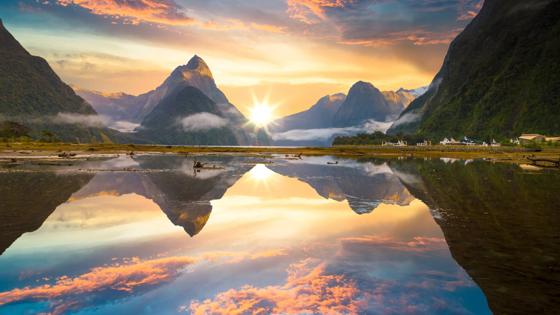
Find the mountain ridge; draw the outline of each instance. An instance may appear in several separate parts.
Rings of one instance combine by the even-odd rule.
[[[269,129],[273,132],[283,132],[296,129],[308,129],[331,128],[338,127],[333,120],[335,116],[347,99],[347,95],[343,93],[337,93],[324,96],[313,105],[307,109],[300,112],[277,119]],[[384,100],[384,104],[397,109],[401,108],[404,110],[415,98],[415,91],[420,89],[406,90],[402,88],[396,91],[379,91]],[[373,119],[366,116],[361,118],[356,126],[368,119]],[[353,85],[364,83],[373,86],[371,83],[367,83],[362,81],[359,81]],[[366,106],[370,105],[366,102]]]
[[[383,121],[389,121],[393,118],[396,118],[404,108],[399,104],[387,101],[382,92],[371,83],[362,81],[357,81],[350,89],[344,102],[336,113],[333,118],[333,125],[336,127],[347,127],[359,125],[368,120]]]
[[[415,133],[433,138],[469,136],[479,138],[506,138],[518,136],[522,133],[536,133],[553,134],[560,133],[560,92],[557,88],[560,84],[560,17],[560,5],[558,1],[542,0],[516,1],[494,0],[485,2],[479,14],[451,44],[442,67],[432,82],[428,91],[417,99],[402,114],[388,132],[392,134],[403,133]]]

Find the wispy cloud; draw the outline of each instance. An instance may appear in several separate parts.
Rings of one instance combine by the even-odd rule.
[[[350,45],[354,45],[370,47],[390,46],[394,45],[398,42],[410,42],[415,45],[421,46],[422,45],[431,45],[448,44],[463,30],[459,28],[457,29],[453,29],[449,31],[439,32],[434,32],[423,30],[412,30],[385,34],[381,36],[348,39],[340,41],[341,44]]]
[[[117,121],[109,124],[109,127],[122,132],[128,133],[133,132],[136,128],[140,127],[140,124],[127,121]]]
[[[409,124],[417,121],[421,118],[421,114],[420,113],[410,112],[408,113],[406,113],[400,117],[393,123],[392,127],[397,127],[397,126]]]
[[[57,0],[57,4],[64,6],[78,6],[87,10],[94,14],[99,15],[107,16],[115,20],[119,20],[124,23],[137,24],[144,22],[168,25],[184,25],[191,24],[195,21],[183,13],[183,8],[177,4],[172,0],[143,0],[137,1],[115,0]]]
[[[37,120],[40,121],[45,120],[57,124],[65,124],[78,125],[88,127],[100,128],[107,127],[123,132],[129,133],[134,131],[140,124],[127,121],[116,121],[107,116],[101,115],[87,115],[71,113],[58,113],[56,116],[48,117],[45,119],[38,118]]]
[[[361,126],[358,126],[342,128],[332,128],[310,129],[296,129],[278,133],[274,133],[271,135],[272,139],[277,141],[281,140],[298,141],[327,141],[336,136],[343,136],[356,134],[361,132],[366,133],[370,133],[376,131],[380,131],[384,132],[391,126],[392,122],[382,122],[370,121]]]
[[[202,301],[194,301],[185,310],[195,314],[245,314],[249,313],[256,314],[299,314],[303,313],[322,314],[332,313],[341,314],[358,314],[361,303],[358,298],[359,292],[355,282],[340,275],[330,275],[325,273],[325,265],[312,259],[307,259],[289,266],[287,279],[284,284],[260,288],[248,285],[238,289],[234,289],[220,293],[216,297]]]
[[[229,123],[226,119],[216,115],[207,112],[203,112],[188,116],[180,120],[182,126],[185,131],[204,131],[212,129],[220,128],[224,127]]]
[[[473,19],[478,13],[481,9],[484,3],[484,0],[461,0],[460,2],[459,15],[457,19],[460,21],[467,21]]]
[[[97,298],[120,299],[159,286],[174,280],[188,267],[201,262],[221,264],[239,264],[253,261],[271,259],[287,255],[285,249],[270,249],[256,252],[209,252],[197,257],[176,256],[148,259],[144,260],[136,257],[126,258],[122,261],[113,264],[93,268],[85,273],[72,277],[64,275],[58,278],[52,283],[13,289],[5,292],[0,292],[0,306],[12,303],[31,301],[48,301],[50,310],[49,315],[65,314],[70,311],[83,309],[92,305]]]
[[[48,284],[32,287],[19,288],[6,292],[0,293],[0,305],[22,301],[31,301],[48,300],[52,301],[52,314],[62,314],[72,309],[79,308],[84,304],[83,294],[91,295],[113,292],[121,292],[130,294],[143,287],[157,285],[172,279],[185,267],[195,262],[191,257],[172,257],[149,260],[132,259],[127,263],[93,268],[87,273],[74,277],[61,276],[54,284]]]
[[[325,10],[329,8],[343,8],[347,5],[355,1],[356,0],[287,0],[288,9],[288,13],[291,18],[298,20],[307,24],[313,24],[326,19],[326,15]]]
[[[59,124],[72,124],[85,126],[90,127],[103,127],[109,125],[109,119],[105,117],[98,115],[86,115],[71,113],[60,113],[51,119],[53,122]]]

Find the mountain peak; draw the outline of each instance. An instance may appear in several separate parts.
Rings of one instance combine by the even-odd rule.
[[[198,56],[199,55],[194,55],[185,65],[181,65],[176,68],[166,80],[163,85],[170,85],[174,86],[177,84],[181,84],[187,82],[189,85],[194,86],[202,90],[206,93],[207,92],[208,84],[214,85],[213,80],[213,76],[210,69],[203,59]],[[209,80],[213,82],[205,82]]]
[[[186,69],[191,71],[195,71],[208,76],[212,77],[212,74],[209,67],[203,59],[197,55],[194,55],[188,62],[186,65]]]
[[[0,52],[8,52],[11,54],[22,54],[29,55],[29,54],[4,26],[2,21],[0,18]]]
[[[349,95],[352,93],[368,91],[373,90],[380,92],[374,85],[368,82],[363,81],[359,81],[355,83],[354,83],[350,89],[349,91]]]

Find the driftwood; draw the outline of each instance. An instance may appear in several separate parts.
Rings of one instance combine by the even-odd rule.
[[[195,161],[193,165],[193,169],[198,170],[204,169],[207,170],[223,169],[223,167],[221,167],[214,165],[209,165],[205,163],[203,163],[199,161]]]
[[[526,158],[534,164],[534,165],[538,165],[540,163],[548,163],[553,165],[556,167],[560,167],[560,159],[557,160],[548,158],[539,158],[530,156]]]
[[[58,153],[58,157],[63,158],[68,158],[75,157],[76,155],[76,153],[71,153],[63,152],[59,154]]]

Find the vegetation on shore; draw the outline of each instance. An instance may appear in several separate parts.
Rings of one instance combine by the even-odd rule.
[[[83,155],[147,153],[176,154],[218,154],[261,155],[282,154],[294,158],[302,156],[317,156],[326,155],[357,158],[370,157],[415,157],[436,158],[443,157],[461,159],[487,159],[500,162],[523,163],[529,163],[528,157],[538,157],[554,159],[560,158],[560,148],[548,148],[540,150],[519,147],[445,146],[430,146],[418,147],[414,146],[402,147],[393,147],[373,145],[365,145],[361,146],[349,145],[326,147],[248,147],[194,146],[148,145],[126,144],[83,144],[36,142],[6,142],[0,145],[0,157],[10,157],[24,158],[34,156],[56,156],[64,152],[71,152]]]
[[[425,137],[419,134],[399,134],[397,135],[385,134],[379,131],[372,133],[363,133],[352,136],[340,136],[335,138],[333,142],[334,146],[343,145],[381,145],[384,143],[396,143],[400,141],[403,141],[412,146],[422,143],[424,144],[428,142],[438,145],[443,138],[433,138]],[[496,139],[492,138],[485,138],[481,140],[476,138],[475,143],[481,144],[485,142],[489,144],[496,140],[500,146],[511,147],[520,146],[512,143],[511,139],[505,138],[500,138]],[[538,143],[534,142],[523,145],[523,147],[528,149],[539,150],[545,147],[560,147],[560,142],[546,142]],[[473,148],[464,148],[460,149],[469,151]],[[473,146],[478,150],[479,146]],[[469,141],[473,141],[473,139],[469,139]]]

